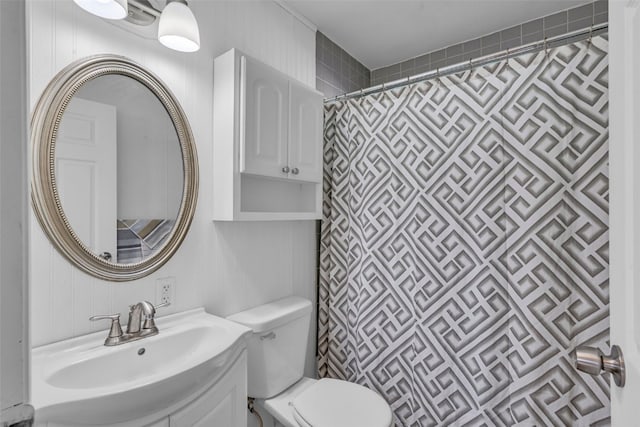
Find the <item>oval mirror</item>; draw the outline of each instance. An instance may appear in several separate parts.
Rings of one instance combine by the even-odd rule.
[[[62,254],[79,268],[96,277],[118,281],[133,280],[150,274],[162,265],[175,253],[188,231],[195,209],[198,188],[197,159],[193,138],[186,116],[175,98],[159,79],[136,63],[119,56],[101,55],[79,61],[62,70],[47,87],[36,106],[32,121],[33,170],[32,199],[35,213],[49,239]]]

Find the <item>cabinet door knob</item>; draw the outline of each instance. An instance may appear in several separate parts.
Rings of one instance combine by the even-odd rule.
[[[294,168],[291,169],[291,173],[295,175],[297,175],[299,173],[299,169],[294,167]]]
[[[286,166],[282,168],[282,172],[284,173],[288,173],[290,172],[290,168],[287,166]]]

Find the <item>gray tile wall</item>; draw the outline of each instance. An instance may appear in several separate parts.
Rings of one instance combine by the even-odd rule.
[[[319,30],[316,34],[316,88],[325,94],[325,97],[332,97],[371,86],[370,85],[370,70],[343,49],[328,38],[322,33]]]
[[[435,51],[395,64],[371,71],[371,85],[376,85],[462,62],[511,48],[542,40],[546,37],[551,37],[589,27],[593,24],[608,22],[608,0],[598,0],[591,3],[524,23],[483,37],[461,43]]]

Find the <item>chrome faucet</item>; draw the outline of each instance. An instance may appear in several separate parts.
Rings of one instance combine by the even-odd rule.
[[[129,316],[126,333],[123,333],[120,323],[120,314],[90,316],[89,320],[93,321],[107,319],[112,321],[108,336],[105,340],[104,346],[113,346],[122,344],[158,334],[158,329],[155,324],[155,317],[156,309],[170,305],[169,303],[160,304],[155,306],[147,301],[142,301],[130,306]]]

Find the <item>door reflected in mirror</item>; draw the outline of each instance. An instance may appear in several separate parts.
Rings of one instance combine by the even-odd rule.
[[[155,94],[138,80],[119,74],[107,74],[88,81],[79,88],[64,110],[55,143],[55,175],[61,206],[73,230],[86,247],[106,260],[120,264],[138,263],[152,256],[162,247],[174,227],[181,206],[184,184],[183,160],[179,138],[170,115]]]

